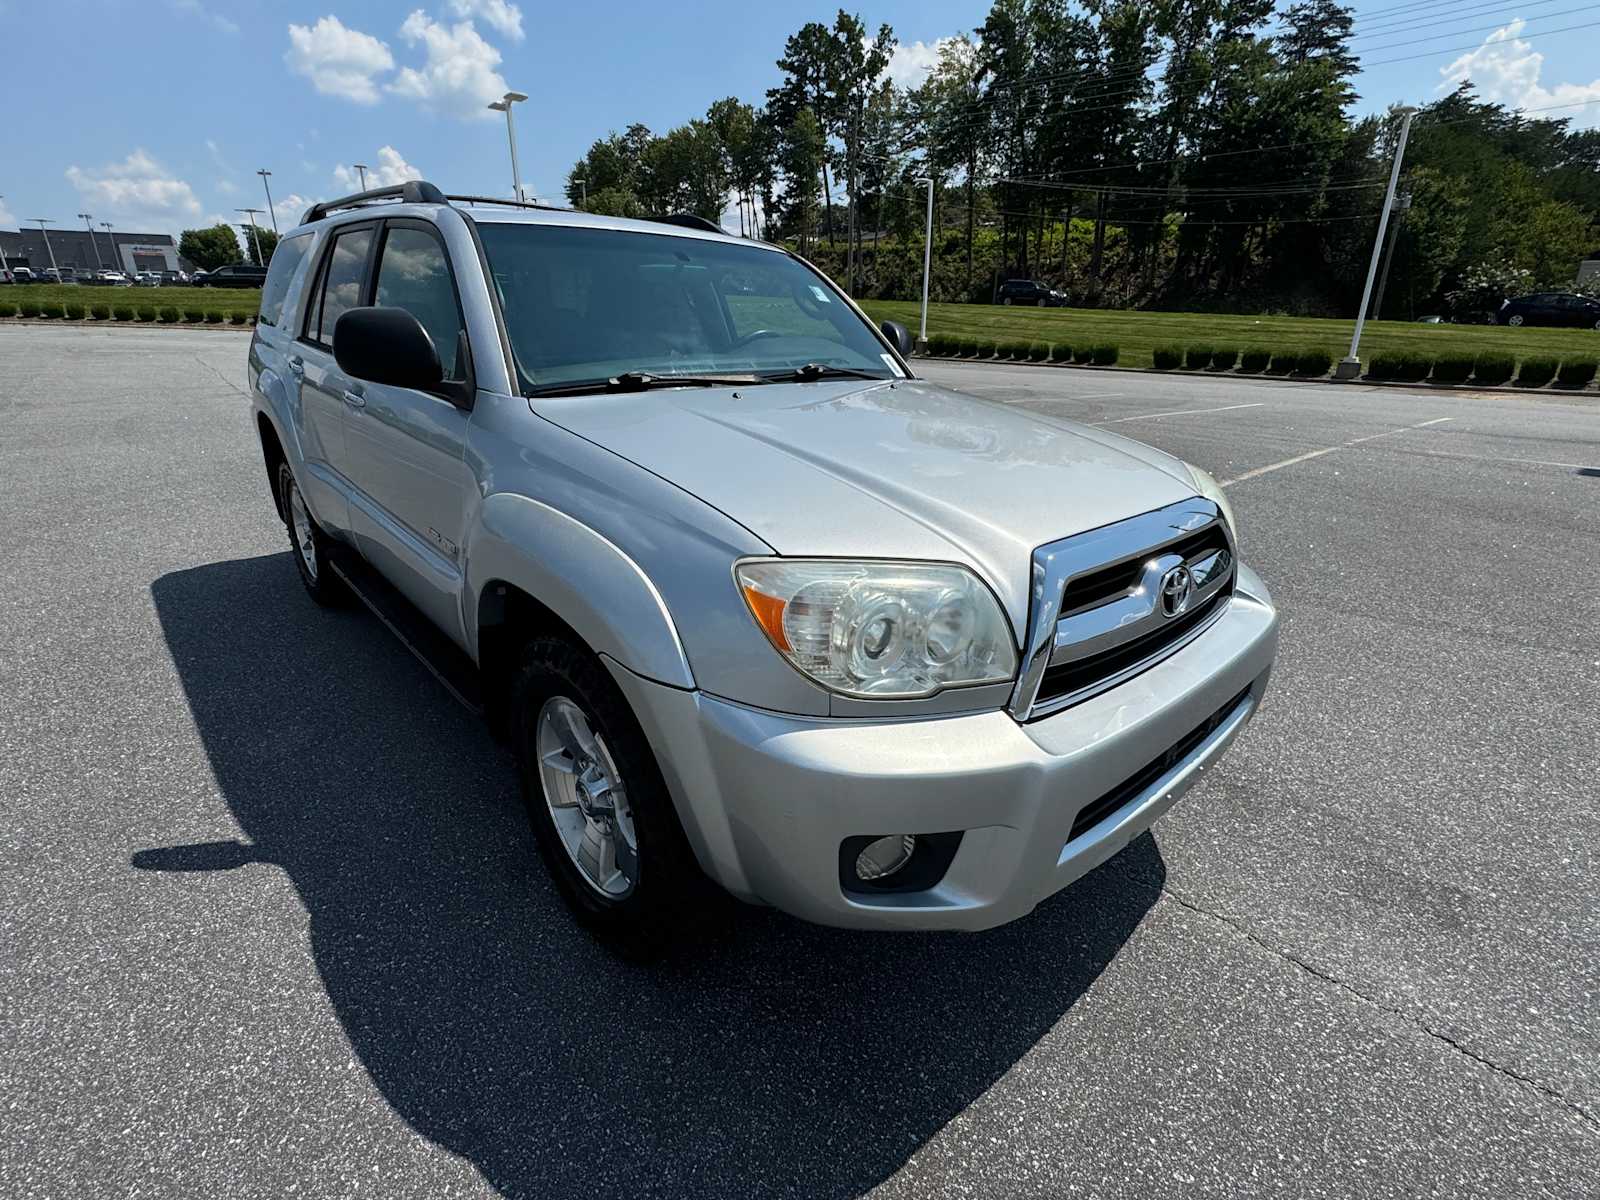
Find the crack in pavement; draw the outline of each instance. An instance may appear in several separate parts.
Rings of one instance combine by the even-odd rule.
[[[1444,1044],[1468,1059],[1526,1087],[1564,1108],[1577,1117],[1593,1132],[1600,1136],[1600,1119],[1559,1091],[1537,1080],[1522,1074],[1469,1048],[1451,1036],[1432,1027],[1420,1017],[1382,1001],[1290,952],[1274,946],[1230,917],[1184,898],[1163,883],[1161,892],[1182,908],[1222,925],[1267,953],[1342,991],[1367,1005],[1407,1022],[1430,1038]]]

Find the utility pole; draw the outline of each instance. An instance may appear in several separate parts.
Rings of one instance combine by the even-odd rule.
[[[582,197],[580,203],[581,208],[586,211],[587,209],[587,181],[585,177],[577,177],[574,181],[580,185]]]
[[[76,215],[85,221],[86,229],[89,235],[92,247],[96,260],[97,268],[104,269],[104,264],[98,250],[98,245],[95,241],[91,214],[81,212]]]
[[[37,218],[29,218],[34,222],[38,223],[44,238],[51,264],[51,268],[56,277],[56,281],[60,282],[60,273],[53,255],[53,249],[49,240],[46,226],[50,223],[55,223],[53,219]]]
[[[503,112],[506,116],[507,130],[513,178],[514,196],[517,201],[522,202],[524,198],[520,177],[512,110],[514,104],[529,99],[526,94],[515,91],[507,91],[500,101],[492,102],[487,106],[490,110]]]
[[[367,166],[364,164],[353,164],[353,167],[358,173],[360,184],[360,191],[364,192],[367,190],[366,179]]]
[[[1391,223],[1384,258],[1372,307],[1369,317],[1375,320],[1380,318],[1387,282],[1394,259],[1396,245],[1404,214],[1408,212],[1411,204],[1411,196],[1409,191],[1396,196],[1396,214]]]
[[[0,271],[9,271],[9,266],[5,256],[3,243],[0,243]],[[0,200],[4,199],[3,194],[0,194]]]
[[[1411,106],[1400,109],[1403,118],[1384,204],[1381,214],[1360,306],[1357,314],[1349,354],[1337,364],[1334,374],[1336,380],[1349,380],[1357,378],[1360,372],[1359,344],[1371,298],[1385,234],[1394,204],[1398,181],[1412,121],[1417,110]]]
[[[267,211],[271,221],[274,233],[277,234],[278,230],[268,180],[271,174],[271,170],[260,169],[256,172],[262,179],[268,205]]]
[[[262,211],[251,208],[243,208],[235,210],[249,215],[250,219],[248,223],[254,240],[256,264],[260,266],[266,265],[263,259],[258,236],[254,219],[254,215]]]
[[[916,348],[919,352],[926,353],[928,347],[927,334],[927,324],[931,267],[931,252],[933,229],[934,178],[931,173],[926,177],[927,193],[924,262],[924,270],[922,286],[920,330]]]
[[[102,221],[100,225],[105,230],[108,241],[108,246],[114,269],[122,269],[118,264],[118,258],[115,247],[114,237],[112,231],[113,227],[111,223]]]

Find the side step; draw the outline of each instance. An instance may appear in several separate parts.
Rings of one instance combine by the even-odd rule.
[[[480,677],[476,666],[458,646],[442,633],[409,600],[348,547],[335,544],[330,555],[333,570],[352,592],[417,658],[458,702],[476,715],[483,716],[484,704]]]

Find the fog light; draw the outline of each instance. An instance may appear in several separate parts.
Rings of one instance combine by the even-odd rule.
[[[915,849],[916,837],[910,834],[885,836],[872,841],[861,851],[855,862],[855,871],[858,878],[866,883],[884,879],[904,867],[910,860]]]

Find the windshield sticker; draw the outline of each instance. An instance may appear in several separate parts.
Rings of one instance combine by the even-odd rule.
[[[879,356],[896,378],[905,378],[905,373],[893,356],[887,353],[883,353]]]
[[[810,284],[809,290],[817,301],[824,304],[831,303],[831,299],[826,293],[824,289],[818,285]]]

